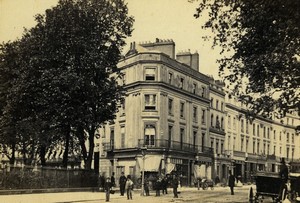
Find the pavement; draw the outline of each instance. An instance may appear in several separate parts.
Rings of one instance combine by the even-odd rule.
[[[105,202],[105,192],[92,192],[82,191],[80,192],[69,192],[51,193],[29,194],[0,195],[0,202],[2,203],[40,203],[99,203]],[[151,191],[150,196],[141,196],[141,190],[137,189],[133,191],[133,200],[127,200],[126,193],[125,196],[120,196],[120,193],[118,191],[114,194],[110,194],[110,202],[116,202],[120,203],[125,202],[154,203],[159,202],[199,202],[199,193],[206,194],[211,193],[215,194],[228,193],[228,187],[215,187],[214,190],[208,189],[208,191],[203,191],[201,188],[198,193],[196,188],[184,187],[180,189],[179,198],[173,199],[172,188],[168,189],[169,193],[166,195],[162,195],[156,198],[154,191]],[[240,188],[236,188],[236,190],[243,190],[243,193],[248,193],[245,191],[249,191],[250,187],[247,185]],[[223,202],[234,202],[229,200]],[[238,197],[229,197],[230,198],[236,198]],[[247,199],[247,196],[242,198]]]

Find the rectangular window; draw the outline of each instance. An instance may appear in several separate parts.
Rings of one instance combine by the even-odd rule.
[[[125,148],[125,128],[123,125],[121,128],[121,148]]]
[[[205,124],[206,122],[206,118],[205,120],[206,116],[206,110],[202,109],[202,114],[201,121],[202,119],[202,124]]]
[[[255,136],[255,124],[253,124],[253,136]]]
[[[180,118],[185,118],[185,103],[184,102],[180,102]]]
[[[180,148],[183,149],[183,143],[185,135],[184,136],[185,133],[184,128],[180,128]]]
[[[241,119],[241,132],[244,133],[244,119]]]
[[[184,89],[184,78],[180,78],[180,82],[179,87],[180,89]]]
[[[219,100],[216,100],[216,109],[219,110]]]
[[[168,111],[169,115],[173,115],[173,99],[169,98],[168,103]]]
[[[148,81],[155,81],[155,75],[156,69],[154,68],[146,68],[145,71],[145,80]]]
[[[197,85],[198,84],[194,83],[193,84],[192,90],[193,94],[196,94]]]
[[[248,135],[249,131],[249,122],[250,121],[246,120],[246,132]]]
[[[173,73],[169,72],[168,77],[168,83],[171,84],[173,83]]]
[[[231,117],[232,116],[228,115],[228,127],[230,130],[231,126]]]
[[[289,133],[287,133],[287,142],[289,142]]]
[[[151,125],[147,125],[145,131],[145,145],[150,146],[154,146],[155,144],[155,127]]]
[[[168,147],[171,148],[171,145],[173,137],[173,126],[169,125],[168,130],[169,130],[168,133]]]
[[[196,122],[197,122],[197,118],[198,114],[197,108],[195,105],[193,108],[193,121]]]
[[[156,110],[156,95],[152,94],[146,94],[145,97],[145,110]]]
[[[202,86],[202,95],[200,96],[205,97],[206,97],[206,88]]]
[[[110,144],[112,149],[114,149],[114,140],[115,134],[114,136],[115,131],[114,133],[114,128],[111,128],[110,131]]]

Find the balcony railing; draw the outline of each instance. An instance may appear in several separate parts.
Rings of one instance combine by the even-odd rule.
[[[147,147],[149,149],[166,149],[184,151],[194,153],[200,153],[213,154],[213,149],[209,147],[204,146],[194,145],[193,144],[176,141],[172,141],[164,139],[156,139],[152,140],[138,139],[138,144],[135,148]],[[111,144],[113,143],[104,143],[103,146],[105,151],[111,151],[115,149],[125,149],[128,147],[116,147]]]

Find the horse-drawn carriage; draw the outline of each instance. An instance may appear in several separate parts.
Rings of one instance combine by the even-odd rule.
[[[264,197],[271,197],[273,200],[273,202],[282,202],[282,201],[287,198],[290,202],[296,203],[294,202],[300,202],[300,173],[291,173],[290,172],[288,181],[285,185],[281,191],[282,180],[277,173],[258,173],[255,175],[256,185],[256,193],[255,195],[252,187],[250,188],[249,197],[249,202],[263,202]]]

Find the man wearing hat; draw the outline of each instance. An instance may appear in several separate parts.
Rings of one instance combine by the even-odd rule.
[[[110,196],[110,192],[112,185],[111,180],[108,176],[106,179],[105,186],[106,198],[106,202],[109,202]]]

